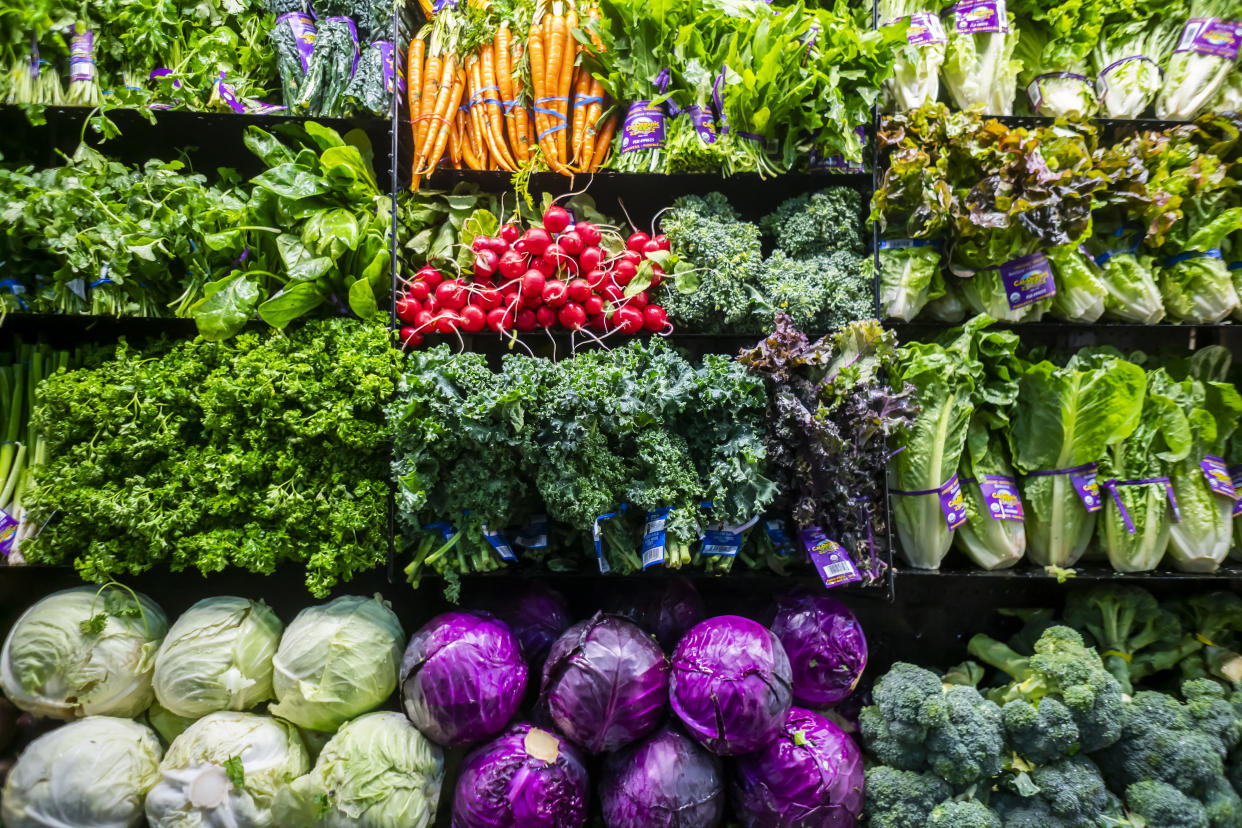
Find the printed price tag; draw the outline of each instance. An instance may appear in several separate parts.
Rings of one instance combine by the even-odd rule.
[[[1237,493],[1234,487],[1233,481],[1223,460],[1217,456],[1207,455],[1199,462],[1204,474],[1209,488],[1214,492],[1234,500],[1237,500]]]
[[[937,491],[942,511],[949,529],[953,530],[964,524],[967,520],[966,506],[957,475],[955,473],[949,480],[940,487]]]
[[[542,514],[532,515],[530,522],[519,530],[515,540],[518,545],[528,549],[545,549],[548,545],[548,539],[549,525],[547,516]]]
[[[19,522],[5,511],[0,508],[0,553],[7,556],[10,552],[16,539]]]
[[[644,532],[642,552],[642,564],[644,569],[657,564],[663,564],[666,559],[665,548],[666,534],[665,527],[671,508],[666,507],[648,512]]]
[[[483,535],[487,541],[503,560],[511,562],[518,560],[510,545],[500,532],[489,530],[487,524],[483,524],[482,529]]]
[[[808,555],[825,586],[829,588],[861,580],[861,576],[846,550],[838,543],[826,537],[819,526],[804,527],[800,532],[801,538]]]
[[[1071,481],[1075,488],[1088,513],[1098,511],[1102,508],[1102,501],[1097,480],[1097,466],[1093,463],[1087,468],[1080,471],[1070,473]]]
[[[602,550],[602,537],[600,525],[600,521],[614,515],[614,514],[597,517],[593,523],[592,529],[594,549],[597,557],[598,566],[600,574],[607,574],[611,568],[604,556]]]
[[[1237,23],[1216,18],[1192,18],[1187,21],[1175,52],[1192,52],[1219,57],[1229,61],[1236,61],[1242,41],[1242,26]]]
[[[1015,478],[1001,475],[981,475],[978,481],[990,517],[997,520],[1007,520],[1024,521],[1024,511],[1019,497]]]
[[[662,106],[653,106],[650,101],[638,101],[630,105],[626,115],[623,128],[621,152],[626,153],[646,149],[662,148],[665,138],[665,116]]]
[[[95,77],[96,66],[93,56],[93,30],[87,30],[79,34],[75,34],[71,39],[69,67],[71,82],[91,82]]]
[[[1000,269],[1007,300],[1012,311],[1027,306],[1041,299],[1055,295],[1056,290],[1049,262],[1041,251],[1002,264]]]
[[[1238,465],[1230,468],[1230,475],[1235,491],[1235,493],[1242,490],[1242,465]],[[1231,516],[1236,517],[1242,514],[1242,498],[1235,502]]]
[[[956,31],[963,34],[984,33],[1004,33],[1009,31],[1007,12],[1005,0],[962,0],[954,5],[955,27]]]
[[[722,556],[735,557],[740,549],[742,538],[741,532],[726,528],[724,529],[708,529],[703,536],[701,552],[702,556]]]

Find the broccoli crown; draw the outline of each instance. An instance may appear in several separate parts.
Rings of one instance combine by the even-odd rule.
[[[952,795],[952,791],[944,781],[930,773],[918,773],[880,765],[867,769],[865,775],[865,808],[871,828],[910,828],[924,825],[935,806]]]
[[[1002,828],[1002,823],[998,815],[982,803],[976,800],[948,801],[936,806],[932,811],[926,822],[926,828]]]
[[[1091,639],[1100,654],[1105,667],[1120,683],[1125,694],[1131,692],[1133,676],[1130,666],[1134,655],[1153,645],[1176,642],[1182,635],[1181,624],[1173,613],[1161,608],[1152,594],[1138,587],[1126,585],[1106,585],[1084,592],[1072,593],[1066,602],[1065,622]]]
[[[1213,738],[1217,744],[1221,756],[1225,757],[1242,742],[1242,695],[1229,693],[1220,683],[1210,679],[1195,679],[1182,683],[1182,693],[1187,714],[1199,731]]]
[[[1002,709],[1002,719],[1007,743],[1015,751],[1030,762],[1037,764],[1048,764],[1061,757],[1071,755],[1079,745],[1078,728],[1070,711],[1056,697],[1044,697],[1037,705],[1020,698],[1005,703]]]
[[[926,751],[920,742],[903,739],[894,735],[890,725],[877,706],[869,706],[861,709],[858,716],[859,732],[868,751],[885,764],[901,770],[910,771],[920,770],[926,767]]]
[[[861,231],[862,200],[858,191],[844,187],[831,187],[817,193],[795,197],[784,202],[760,223],[764,232],[774,237],[776,249],[794,257],[825,253],[834,250],[846,250],[858,255],[864,253]]]
[[[1210,782],[1202,800],[1205,807],[1211,828],[1236,828],[1242,825],[1242,799],[1235,790],[1227,777],[1222,775]]]
[[[1064,823],[1054,815],[1043,800],[1037,798],[1025,799],[1017,796],[1000,799],[994,804],[1006,828],[1064,828]]]
[[[1077,755],[1037,767],[1031,773],[1031,780],[1040,789],[1037,797],[1045,802],[1050,810],[1063,824],[1072,828],[1094,828],[1105,815],[1116,814],[1117,802],[1107,788],[1098,766],[1084,755]]]
[[[926,742],[928,766],[952,785],[965,786],[1000,773],[1002,754],[1004,750],[1000,709],[994,702],[984,699],[974,687],[950,686],[944,693],[947,722],[929,728]]]
[[[1144,780],[1126,787],[1126,804],[1131,811],[1145,819],[1148,825],[1163,828],[1209,828],[1210,824],[1206,810],[1203,804],[1187,796],[1175,787],[1165,782],[1153,780]]]

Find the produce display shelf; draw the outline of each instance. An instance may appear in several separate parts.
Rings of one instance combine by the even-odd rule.
[[[1141,584],[1154,581],[1176,581],[1217,582],[1242,581],[1242,564],[1230,560],[1214,572],[1184,572],[1173,570],[1156,570],[1148,572],[1121,573],[1101,564],[1073,567],[1074,574],[1062,581],[1042,568],[1019,565],[1012,569],[990,570],[963,568],[928,570],[898,566],[895,573],[895,580],[902,581],[918,579],[943,582],[962,581],[1030,580],[1057,583],[1068,583],[1088,581],[1114,581]]]

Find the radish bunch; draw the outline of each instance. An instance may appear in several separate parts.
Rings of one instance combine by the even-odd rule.
[[[672,327],[663,308],[649,301],[648,293],[661,284],[665,274],[657,259],[667,261],[669,245],[664,236],[635,232],[624,240],[624,249],[611,254],[605,249],[602,228],[589,222],[576,222],[567,210],[554,204],[543,213],[542,224],[523,229],[513,221],[502,226],[496,236],[474,236],[472,277],[449,278],[430,264],[418,271],[396,304],[401,343],[409,348],[421,344],[424,333],[531,332],[540,329],[590,330],[598,335],[670,332]],[[641,282],[650,282],[641,290],[626,289],[641,274]]]

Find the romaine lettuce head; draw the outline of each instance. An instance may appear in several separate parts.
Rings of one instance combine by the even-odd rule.
[[[572,741],[594,753],[616,750],[647,734],[661,722],[668,697],[668,660],[660,646],[637,625],[623,618],[598,613],[591,619],[574,625],[553,645],[543,669],[540,700],[557,729]]]
[[[918,316],[928,302],[942,297],[945,293],[944,279],[940,272],[942,255],[937,247],[929,245],[900,248],[886,248],[879,251],[881,288],[881,302],[885,317],[909,322]]]
[[[739,755],[765,747],[778,733],[792,703],[792,671],[786,651],[774,634],[755,621],[737,616],[717,616],[701,622],[684,636],[673,654],[669,693],[671,706],[692,737],[709,750],[721,756]]]
[[[153,684],[156,698],[166,710],[178,716],[197,718],[221,710],[247,710],[272,697],[272,661],[280,642],[283,626],[275,614],[265,603],[232,596],[219,596],[198,601],[175,621],[156,656]]]
[[[1082,252],[1077,245],[1061,245],[1045,251],[1052,266],[1056,290],[1052,303],[1051,313],[1065,321],[1079,323],[1094,323],[1104,314],[1107,292],[1099,270],[1091,259]]]
[[[1012,115],[1018,74],[1023,64],[1013,58],[1020,34],[1013,14],[1008,14],[1008,33],[960,33],[956,30],[955,15],[950,13],[943,19],[948,39],[942,77],[952,100],[958,109],[981,108],[986,115]]]
[[[800,703],[818,707],[834,705],[849,696],[857,685],[866,666],[868,654],[867,641],[861,625],[856,616],[841,602],[831,597],[799,591],[778,598],[778,608],[771,629],[783,646],[791,664],[793,697]]]
[[[1225,83],[1230,73],[1235,70],[1235,62],[1219,56],[1190,51],[1174,52],[1170,58],[1165,74],[1163,86],[1156,100],[1156,117],[1163,120],[1191,120],[1201,113]]]
[[[270,713],[310,730],[333,731],[350,718],[371,710],[386,700],[395,688],[404,634],[399,621],[386,602],[377,597],[342,596],[327,603],[303,609],[286,629],[273,661],[273,687],[277,702],[268,709]]]
[[[1117,21],[1105,25],[1092,56],[1092,67],[1098,79],[1096,85],[1103,115],[1108,118],[1133,119],[1142,116],[1163,86],[1161,70],[1178,39],[1183,21],[1172,15],[1155,14],[1150,16],[1120,16]]]
[[[520,643],[523,654],[532,670],[539,671],[552,645],[573,622],[564,595],[540,582],[536,582],[527,587],[521,595],[512,600],[502,603],[497,612],[498,617],[508,625]]]
[[[52,825],[79,828],[123,828],[142,824],[144,798],[158,780],[161,748],[153,731],[127,718],[89,716],[39,736],[22,751],[7,778],[0,802],[0,821],[9,828],[47,828]]]
[[[1006,418],[1003,423],[994,422],[978,412],[971,423],[959,473],[960,479],[976,481],[962,484],[968,520],[954,534],[954,545],[983,570],[996,570],[1012,567],[1022,559],[1026,550],[1025,522],[1009,519],[998,519],[991,513],[979,483],[983,475],[995,475],[1017,479],[1008,458],[1008,451],[1003,435],[1009,426]]]
[[[721,760],[675,728],[666,726],[649,737],[607,757],[604,762],[600,787],[601,804],[605,823],[612,828],[715,828],[722,823],[724,808],[724,786]]]
[[[449,612],[433,618],[412,637],[401,662],[401,682],[403,705],[406,713],[417,728],[436,743],[448,747],[458,747],[498,733],[513,717],[520,705],[526,686],[528,671],[518,640],[505,623],[485,612]]]
[[[585,823],[589,798],[589,780],[582,756],[572,744],[550,732],[525,723],[511,726],[504,734],[468,755],[461,768],[453,798],[453,827],[460,828],[578,828]]]
[[[794,828],[811,824],[825,828],[852,828],[860,816],[863,805],[863,765],[861,752],[851,738],[837,725],[817,713],[795,707],[790,712],[778,736],[763,749],[735,760],[730,789],[735,813],[744,828]]]
[[[294,725],[263,715],[227,711],[210,714],[194,723],[172,742],[160,766],[160,780],[147,796],[145,810],[150,828],[233,828],[240,825],[255,828],[278,825],[272,812],[278,791],[310,769],[308,754]]]
[[[1105,313],[1110,318],[1142,324],[1156,324],[1165,318],[1165,309],[1161,293],[1152,270],[1153,258],[1122,251],[1110,257],[1103,266],[1102,281],[1107,292],[1105,299]]]
[[[22,710],[48,717],[70,719],[93,715],[137,716],[150,705],[153,697],[151,683],[155,657],[169,624],[162,610],[148,597],[116,586],[94,587],[84,586],[58,592],[41,599],[23,614],[9,632],[0,655],[0,685],[9,699]]]
[[[444,776],[443,751],[421,734],[403,714],[395,712],[374,712],[345,723],[325,745],[310,773],[296,779],[279,793],[275,810],[277,826],[315,826],[319,828],[426,828],[434,822]]]
[[[705,604],[699,592],[689,580],[683,577],[673,577],[658,588],[641,582],[619,584],[610,591],[604,607],[606,612],[624,616],[655,637],[667,653],[673,650],[685,632],[706,618]]]
[[[1213,324],[1223,321],[1239,309],[1239,298],[1225,263],[1217,257],[1199,257],[1157,267],[1157,278],[1164,306],[1171,321],[1187,324]]]

